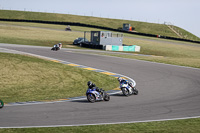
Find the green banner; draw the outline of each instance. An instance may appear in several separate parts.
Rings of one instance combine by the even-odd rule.
[[[129,51],[129,46],[123,46],[123,51]]]
[[[135,51],[135,45],[131,46],[123,46],[123,51]]]
[[[135,51],[135,45],[131,46],[129,46],[129,51]]]
[[[116,46],[112,45],[112,51],[119,51],[119,46]]]

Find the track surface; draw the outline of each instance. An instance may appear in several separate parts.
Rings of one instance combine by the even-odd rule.
[[[133,79],[137,82],[137,87],[140,95],[136,96],[125,97],[121,95],[112,96],[110,102],[105,102],[89,103],[85,100],[64,102],[60,103],[53,103],[33,105],[12,106],[8,106],[0,110],[0,127],[37,126],[62,125],[94,124],[103,123],[114,123],[121,122],[140,121],[151,120],[168,119],[188,117],[200,116],[200,69],[196,69],[162,64],[136,60],[125,59],[113,57],[83,54],[79,53],[75,53],[70,49],[63,49],[56,52],[50,51],[50,47],[41,47],[14,45],[4,44],[0,44],[0,48],[6,48],[54,58],[83,65],[105,70],[125,75]]]

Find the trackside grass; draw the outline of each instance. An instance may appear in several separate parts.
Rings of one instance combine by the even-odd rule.
[[[197,46],[193,45],[179,45],[175,44],[172,42],[165,42],[165,43],[146,41],[147,40],[131,39],[127,39],[126,38],[125,43],[129,44],[133,44],[141,46],[141,50],[140,54],[152,55],[156,55],[154,56],[147,57],[141,56],[124,56],[124,57],[151,61],[156,62],[164,63],[169,64],[173,64],[182,66],[186,66],[200,68],[200,48],[197,44]]]
[[[147,40],[142,38],[138,38],[134,36],[133,37],[135,38],[131,38],[131,36],[124,38],[123,43],[129,45],[137,45],[141,46],[141,52],[138,54],[152,55],[156,55],[154,56],[148,56],[150,57],[140,56],[128,55],[112,54],[112,56],[117,56],[125,58],[130,58],[150,61],[163,63],[170,64],[200,68],[200,48],[199,44],[184,43],[184,42],[180,43],[171,41],[163,41]],[[23,44],[28,45],[51,46],[59,42],[62,42],[64,47],[70,47],[77,48],[77,47],[72,45],[73,40],[78,37],[82,37],[84,33],[80,32],[69,32],[57,30],[54,29],[57,28],[61,28],[54,25],[44,25],[39,24],[39,25],[35,24],[31,25],[29,22],[29,27],[23,27],[24,23],[19,27],[15,27],[16,23],[9,23],[9,25],[0,25],[0,32],[5,34],[0,34],[0,42],[6,43]],[[30,26],[34,26],[36,27],[38,26],[40,28],[34,28]],[[49,28],[48,29],[44,29],[45,26]],[[88,30],[90,29],[85,28]],[[84,30],[84,28],[81,29]],[[179,45],[176,44],[178,43]]]
[[[85,133],[132,133],[196,133],[200,132],[200,118],[197,119],[193,119],[179,120],[170,121],[154,122],[142,123],[124,124],[106,125],[86,126],[63,127],[49,128],[35,128],[15,129],[0,129],[0,133],[37,133]]]
[[[0,21],[0,25],[15,26],[20,26],[29,27],[36,28],[34,27],[41,28],[52,29],[64,31],[67,26],[65,25],[61,25],[45,24],[34,23],[18,22],[12,22]],[[71,31],[92,31],[101,30],[106,31],[102,29],[91,28],[76,26],[71,26],[69,27],[73,30]],[[68,32],[70,32],[69,30]]]
[[[19,11],[15,11],[1,10],[0,13],[0,18],[19,19],[35,20],[54,21],[74,22],[77,22],[86,24],[90,24],[95,25],[108,27],[117,29],[118,28],[122,28],[122,24],[124,23],[128,23],[135,27],[137,32],[153,34],[160,35],[175,37],[179,37],[176,34],[165,25],[164,24],[160,24],[144,22],[134,21],[128,20],[112,19],[95,17],[87,16],[82,16],[66,14],[49,13],[33,12]],[[180,31],[186,35],[188,39],[199,40],[199,38],[185,30],[181,28],[177,27],[175,28]]]
[[[0,53],[0,84],[1,84],[0,89],[0,97],[5,103],[14,102],[32,101],[45,100],[53,100],[72,97],[79,96],[84,96],[87,88],[87,81],[93,81],[96,85],[105,89],[106,90],[110,90],[116,88],[118,85],[118,81],[113,77],[83,69],[49,61],[33,57],[26,56],[14,54]]]
[[[86,82],[90,80],[94,81],[98,86],[107,89],[115,88],[118,84],[115,78],[109,76],[69,66],[62,64],[44,60],[33,57],[11,54],[0,53],[0,98],[6,103],[11,102],[47,100],[51,100],[76,96],[80,96],[84,95],[87,87]],[[200,119],[190,119],[186,120],[182,120],[158,122],[141,123],[127,124],[109,125],[89,126],[69,127],[45,128],[8,129],[0,129],[0,133],[46,133],[85,133],[89,132],[112,133],[172,133],[195,133],[200,132]],[[37,24],[29,23],[16,23],[0,22],[0,23],[5,25],[0,25],[0,42],[6,43],[45,46],[52,46],[56,43],[60,42],[64,43],[64,47],[73,47],[71,44],[74,39],[84,35],[80,32],[72,32],[58,31],[53,29],[63,30],[66,26]],[[200,48],[193,46],[176,45],[172,42],[166,41],[166,43],[149,41],[142,40],[142,37],[138,37],[138,39],[124,38],[124,43],[130,45],[138,45],[142,47],[140,54],[157,55],[154,57],[146,57],[130,55],[123,55],[115,54],[114,56],[152,61],[200,68]],[[107,20],[93,17],[83,17],[70,15],[66,17],[59,14],[53,14],[22,12],[13,11],[9,12],[0,10],[1,17],[5,18],[14,18],[13,13],[17,18],[28,19],[37,19],[63,21],[68,21],[67,20],[76,22],[79,20],[84,23],[95,24],[103,24],[102,26],[117,28],[121,26],[124,23],[129,23],[129,21],[119,21],[108,19]],[[162,25],[156,26],[159,29],[153,28],[155,25],[143,25],[146,23],[136,23],[132,21],[131,24],[136,27],[136,31],[156,34],[158,33],[177,37]],[[75,27],[74,30],[83,31],[94,30],[94,29]],[[16,27],[16,25],[20,25],[25,27]],[[159,32],[155,31],[161,29]],[[34,27],[40,27],[38,28],[32,28]],[[127,35],[130,37],[133,35]],[[200,39],[196,37],[198,41]]]
[[[82,33],[77,32],[73,34],[69,33],[71,32],[59,31],[54,31],[46,29],[27,28],[22,27],[6,26],[2,25],[4,26],[0,26],[0,33],[4,33],[0,35],[0,42],[5,42],[9,43],[22,44],[35,45],[52,46],[56,43],[61,42],[65,44],[72,44],[73,40],[78,37],[83,35],[82,34]]]
[[[97,54],[113,56],[125,58],[136,59],[149,61],[162,63],[169,64],[184,66],[194,67],[196,68],[200,68],[200,46],[190,45],[179,45],[172,43],[174,42],[169,42],[161,43],[163,42],[158,42],[143,40],[138,39],[124,38],[125,45],[126,44],[138,45],[141,46],[141,52],[139,53],[130,53],[127,55],[115,53],[104,53],[90,52],[90,54]],[[149,56],[144,56],[136,55],[134,54],[138,54],[151,55]],[[83,50],[82,53],[84,53]]]

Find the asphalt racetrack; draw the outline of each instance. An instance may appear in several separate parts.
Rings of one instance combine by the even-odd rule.
[[[81,50],[63,49],[59,51],[50,51],[51,47],[28,46],[4,44],[0,44],[0,48],[4,48],[9,49],[26,52],[53,58],[91,67],[125,75],[135,80],[137,84],[137,88],[139,91],[139,95],[126,97],[120,94],[112,96],[110,102],[103,102],[89,103],[86,99],[82,100],[53,103],[13,106],[6,106],[0,110],[0,127],[35,127],[40,126],[42,127],[55,126],[88,125],[93,124],[117,123],[158,120],[165,119],[170,119],[192,117],[200,117],[200,69],[182,67],[144,61],[120,58],[107,56],[93,55],[85,53],[78,53],[74,51],[79,51]]]

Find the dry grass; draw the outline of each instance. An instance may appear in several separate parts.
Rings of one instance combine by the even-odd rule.
[[[172,57],[178,57],[183,58],[187,57],[194,58],[200,58],[200,48],[198,44],[195,44],[198,46],[180,45],[175,44],[172,42],[167,42],[167,41],[164,43],[160,42],[150,41],[138,39],[132,39],[128,38],[124,39],[124,41],[125,44],[137,45],[141,46],[141,50],[140,54],[155,55],[159,56]]]
[[[95,83],[100,87],[102,87],[106,90],[110,90],[118,86],[117,80],[113,77],[102,74],[95,72],[90,71],[81,69],[76,67],[71,67],[63,64],[47,61],[33,57],[11,54],[0,53],[0,84],[1,84],[0,89],[0,98],[5,102],[35,101],[40,100],[52,100],[56,99],[72,97],[77,96],[84,96],[87,88],[87,81],[91,80]]]
[[[30,27],[30,28],[32,27],[43,28],[59,30],[63,30],[64,31],[67,26],[68,25],[61,25],[45,24],[33,23],[17,22],[12,22],[0,21],[0,25],[15,26],[19,26]],[[103,30],[101,29],[91,28],[76,26],[71,26],[69,27],[73,30],[71,31],[90,31]]]
[[[44,29],[27,28],[19,27],[4,26],[0,26],[0,32],[4,34],[1,34],[1,37],[6,37],[18,39],[23,39],[38,40],[47,41],[51,40],[56,41],[71,41],[71,42],[78,36],[83,36],[83,34],[78,32],[71,34],[70,32],[60,31],[55,31]]]
[[[166,25],[162,24],[151,23],[135,21],[126,20],[114,19],[103,18],[87,16],[81,16],[66,14],[45,13],[35,12],[31,12],[15,11],[1,10],[0,18],[22,19],[32,20],[36,20],[55,21],[73,22],[77,22],[82,23],[95,25],[108,27],[118,29],[116,28],[122,27],[123,23],[128,23],[132,25],[132,26],[136,28],[136,31],[143,33],[146,33],[160,35],[175,37],[178,37],[175,33],[170,30]],[[190,39],[192,38],[195,39],[199,40],[199,38],[186,31],[184,31],[184,34],[187,34]],[[177,29],[182,31],[182,29],[178,27],[177,28]]]
[[[200,68],[200,47],[197,47],[198,45],[199,44],[187,45],[191,43],[181,43],[186,45],[179,45],[173,43],[175,42],[171,41],[160,42],[158,41],[151,41],[140,38],[124,38],[123,43],[130,45],[137,45],[141,46],[141,50],[140,54],[163,56],[163,58],[154,57],[128,56],[115,55],[115,56],[119,56],[127,58],[131,58],[145,60],[170,64],[173,64],[193,67]],[[73,40],[78,37],[82,37],[84,33],[80,32],[69,32],[56,30],[27,27],[18,27],[9,25],[0,25],[0,32],[5,34],[0,34],[0,42],[10,43],[14,43],[32,45],[51,46],[56,43],[61,41],[64,45],[64,47],[70,47],[73,45],[69,45],[67,44],[72,44]],[[50,25],[48,25],[48,28],[51,28]],[[56,28],[53,24],[53,29]],[[40,24],[39,24],[39,26],[45,26]],[[34,24],[32,25],[36,26],[38,25]],[[83,26],[81,30],[84,30]],[[193,45],[197,45],[197,46],[193,46]]]

